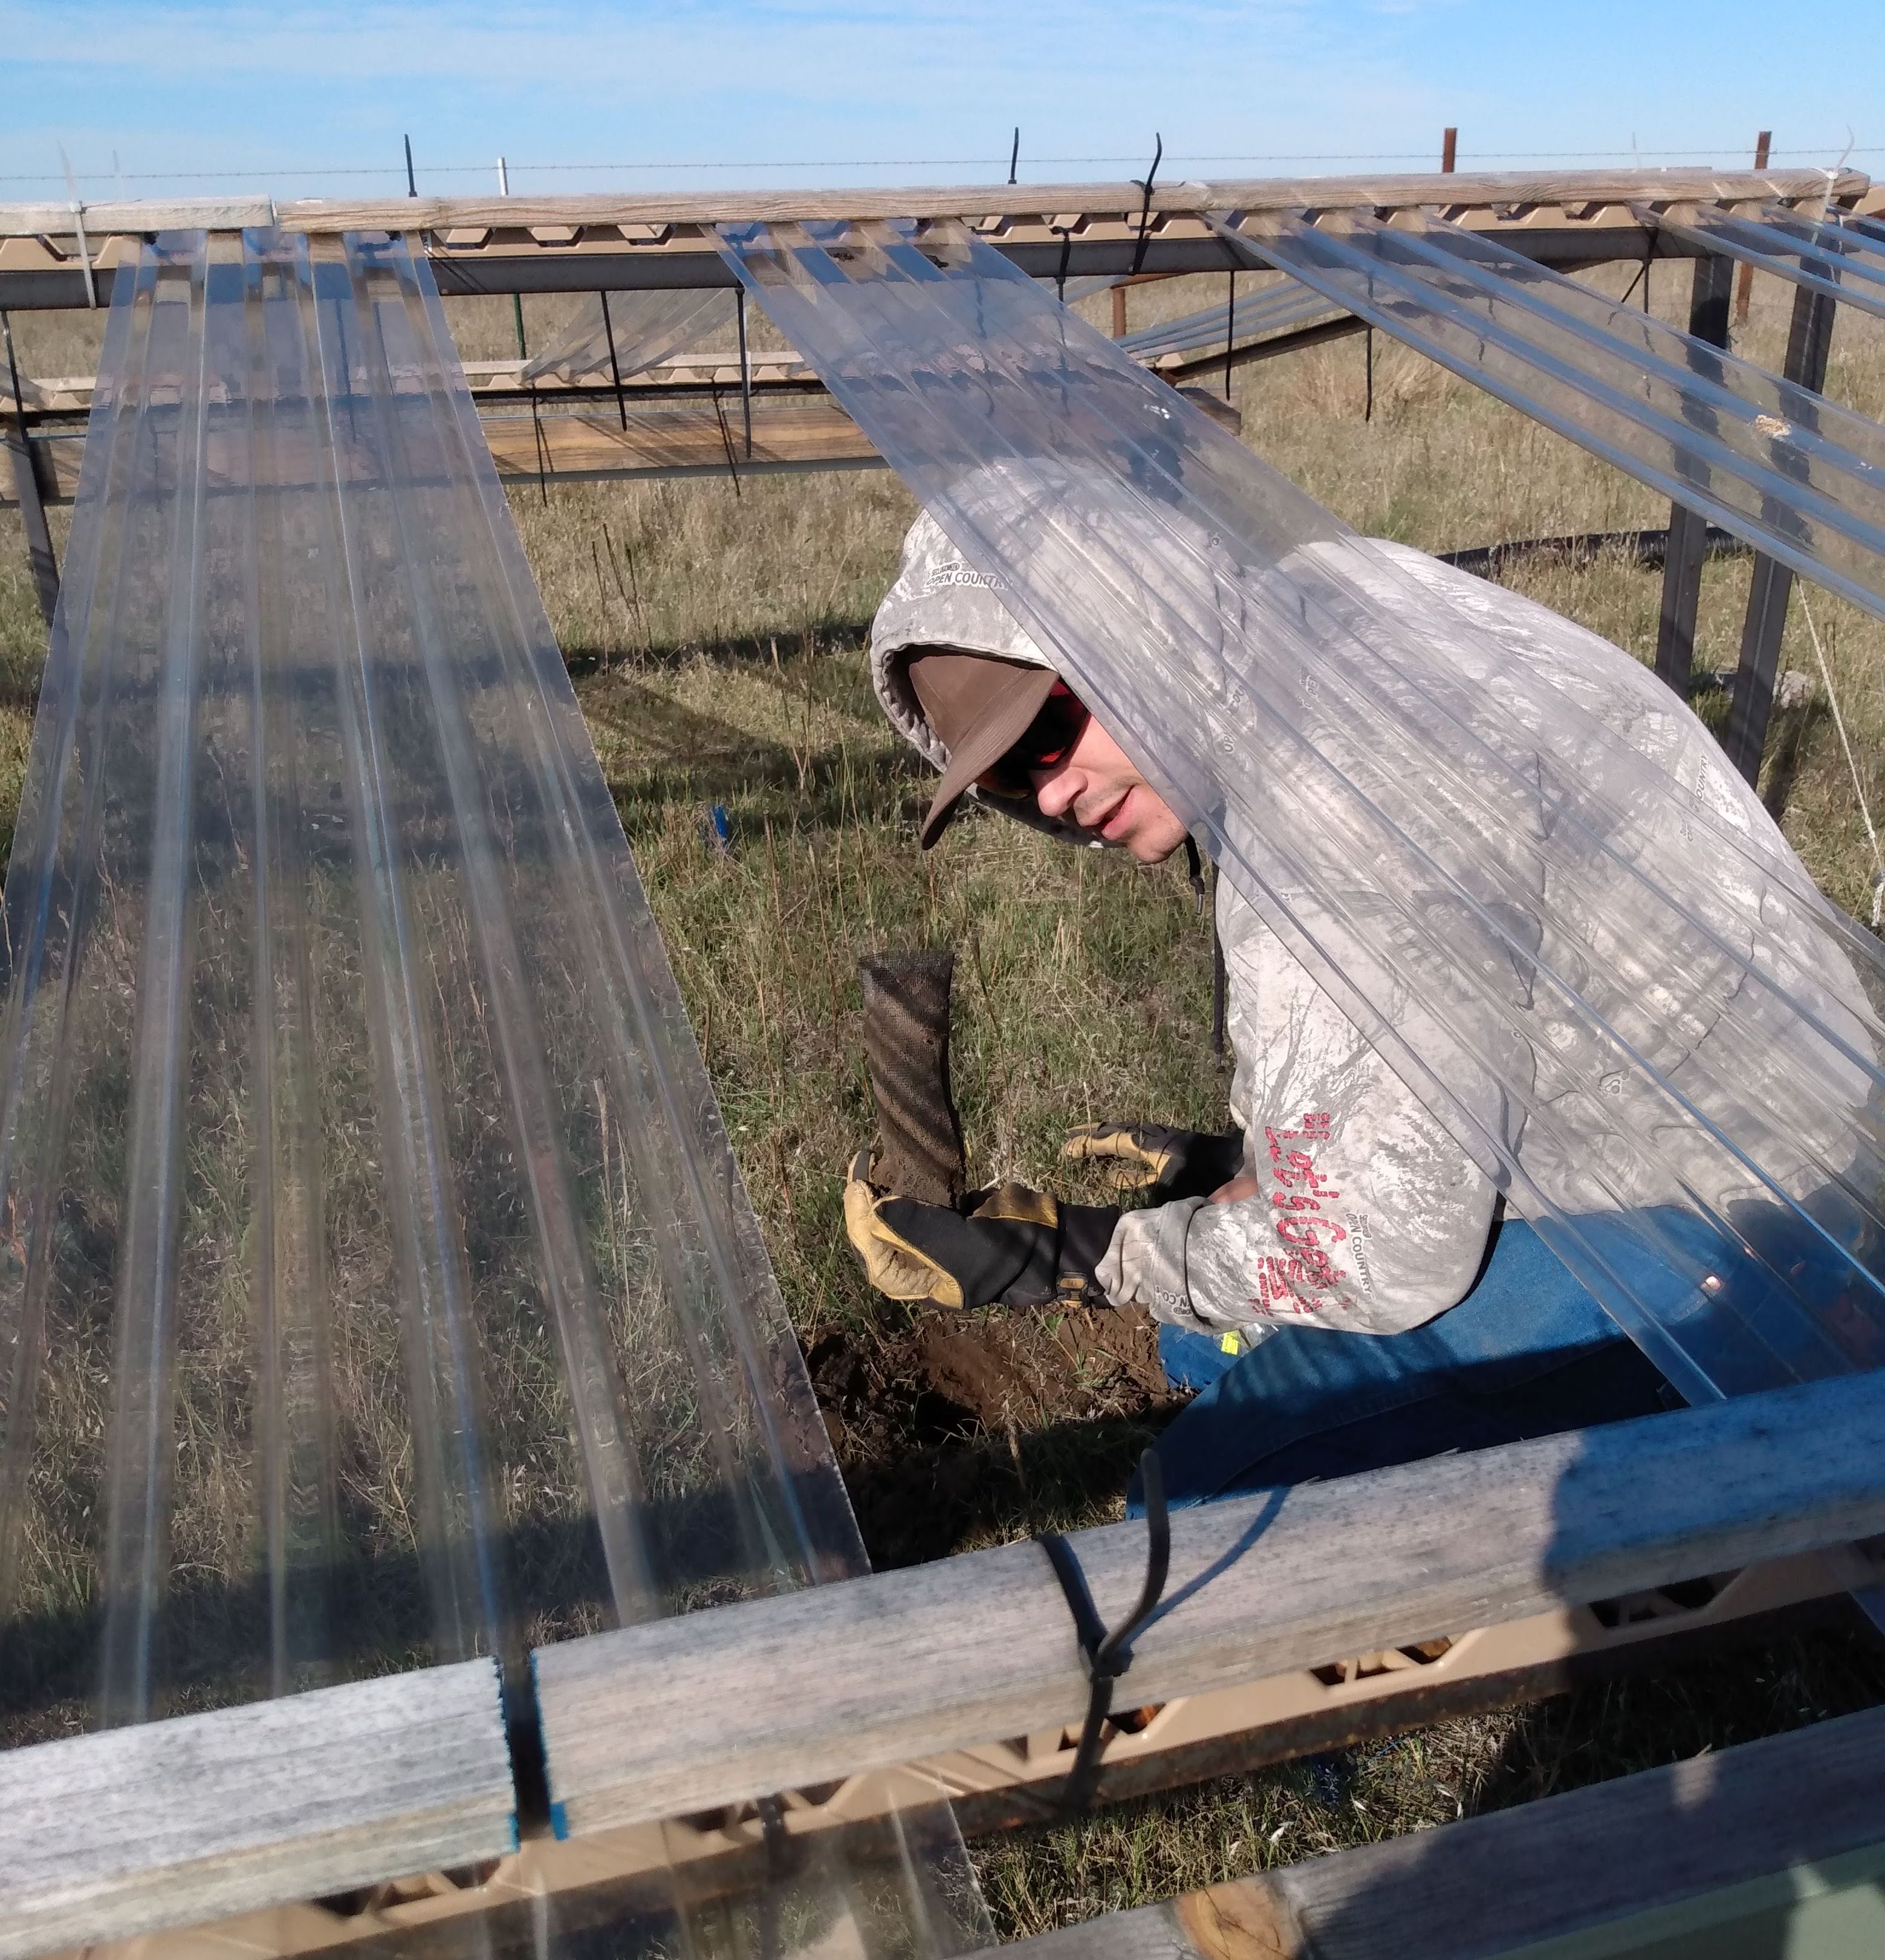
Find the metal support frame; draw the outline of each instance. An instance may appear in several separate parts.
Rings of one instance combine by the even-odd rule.
[[[1732,763],[1752,786],[1758,781],[1771,711],[1781,647],[1794,574],[1763,553],[1756,558],[1730,711],[1722,743]],[[1817,393],[1823,385],[1836,306],[1831,297],[1802,287],[1795,295],[1783,374],[1785,378]]]
[[[1677,502],[1672,504],[1664,568],[1655,664],[1657,675],[1686,701],[1692,671],[1695,634],[1702,566],[1706,551],[1707,521],[1703,516]],[[1733,262],[1721,255],[1710,255],[1695,261],[1688,332],[1696,339],[1725,349],[1728,342],[1729,310],[1734,273]]]

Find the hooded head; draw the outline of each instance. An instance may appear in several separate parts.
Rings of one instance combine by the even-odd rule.
[[[900,574],[874,617],[871,641],[873,684],[893,725],[941,772],[943,778],[919,832],[925,848],[933,844],[960,804],[1026,731],[1046,705],[1059,678],[1046,655],[1002,602],[1001,582],[970,567],[926,511],[906,536]],[[1043,818],[1030,799],[990,799],[1011,813],[1067,838],[1078,835],[1073,826]]]

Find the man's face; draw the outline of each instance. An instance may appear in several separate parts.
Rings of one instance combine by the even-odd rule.
[[[1072,746],[1054,763],[1030,770],[1038,808],[1047,817],[1068,821],[1127,850],[1141,862],[1149,864],[1162,861],[1178,848],[1186,836],[1186,826],[1140,774],[1096,718],[1088,715]]]

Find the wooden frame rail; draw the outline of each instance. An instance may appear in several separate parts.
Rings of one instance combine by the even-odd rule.
[[[1171,1578],[1161,1612],[1139,1638],[1122,1700],[1154,1704],[1382,1647],[1410,1646],[1544,1611],[1860,1538],[1885,1529],[1885,1376],[1856,1377],[1186,1510],[1173,1518]],[[1087,1693],[1068,1610],[1042,1550],[1030,1542],[585,1638],[537,1652],[533,1663],[557,1828],[572,1834],[690,1813],[1079,1720]],[[1143,1527],[1126,1523],[1078,1534],[1072,1541],[1102,1618],[1114,1621],[1131,1605],[1142,1573]]]
[[[1138,183],[925,187],[896,189],[275,202],[266,198],[0,205],[0,308],[103,305],[116,267],[142,238],[158,230],[278,225],[315,234],[374,229],[422,232],[440,291],[457,294],[731,285],[712,234],[721,222],[886,218],[963,219],[1032,275],[1223,270],[1232,262],[1203,218],[1208,209],[1440,209],[1465,224],[1524,239],[1530,255],[1557,266],[1644,256],[1657,234],[1631,212],[1632,203],[1710,201],[1730,205],[1862,200],[1871,182],[1858,172],[1676,170],[1328,177],[1169,183],[1145,194]]]
[[[494,1663],[482,1659],[0,1752],[0,1960],[9,1960],[330,1893],[508,1852],[517,1844],[514,1792]]]
[[[1015,1960],[1496,1960],[1500,1955],[1590,1960],[1639,1952],[1663,1960],[1706,1954],[1836,1956],[1885,1951],[1885,1710],[1874,1710],[1535,1803],[1311,1860],[1014,1943],[1001,1949]]]
[[[394,1912],[429,1919],[503,1908],[526,1892],[616,1884],[688,1853],[733,1869],[763,1861],[777,1828],[750,1811],[752,1800],[783,1792],[787,1833],[867,1828],[893,1804],[950,1794],[992,1824],[1039,1812],[1087,1694],[1066,1608],[1040,1548],[1027,1542],[537,1650],[533,1658],[556,1829],[575,1842],[524,1847],[530,1878],[514,1877],[514,1797],[491,1665],[438,1669],[0,1755],[0,1960],[228,1916],[234,1946],[250,1955],[344,1944],[381,1926],[310,1909],[291,1927],[263,1909],[494,1858],[489,1873],[421,1889]],[[1499,1674],[1499,1628],[1532,1626],[1508,1659],[1594,1645],[1562,1613],[1568,1603],[1609,1600],[1624,1645],[1634,1616],[1667,1616],[1655,1588],[1753,1565],[1749,1608],[1877,1581],[1885,1563],[1865,1541],[1885,1527],[1885,1375],[1841,1380],[1180,1513],[1167,1608],[1143,1637],[1121,1701],[1164,1706],[1149,1725],[1116,1739],[1118,1793],[1214,1772],[1221,1735],[1252,1761],[1265,1760],[1263,1725],[1292,1721],[1318,1747],[1366,1716],[1371,1662],[1431,1659],[1444,1704],[1451,1672],[1439,1650],[1457,1634],[1494,1645],[1467,1669]],[[1074,1538],[1101,1615],[1118,1613],[1138,1586],[1144,1528],[1122,1523]]]

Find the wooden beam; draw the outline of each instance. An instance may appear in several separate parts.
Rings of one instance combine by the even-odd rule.
[[[1739,270],[1734,311],[1734,325],[1737,327],[1746,325],[1749,316],[1753,269],[1751,264],[1743,264]],[[1762,130],[1757,133],[1753,160],[1756,170],[1764,170],[1769,164],[1772,137],[1772,131]]]
[[[1685,702],[1688,698],[1702,567],[1706,553],[1708,523],[1705,517],[1679,503],[1672,504],[1664,564],[1655,668],[1657,675]],[[1711,347],[1727,348],[1733,262],[1720,255],[1710,254],[1694,261],[1689,333]]]
[[[962,221],[1034,277],[1223,270],[1228,259],[1204,215],[1218,208],[1398,210],[1431,205],[1469,226],[1514,241],[1540,262],[1568,268],[1640,256],[1650,235],[1629,208],[1635,202],[1818,203],[1829,191],[1824,172],[1687,170],[1314,178],[1172,183],[1156,187],[1142,237],[1143,195],[1135,183],[390,199],[272,205],[266,199],[107,202],[84,207],[89,278],[81,261],[72,206],[62,202],[0,205],[0,306],[63,308],[108,301],[116,272],[154,231],[279,222],[314,234],[362,228],[420,234],[442,292],[463,294],[731,285],[734,277],[718,253],[713,228],[718,223],[840,218]],[[1861,205],[1871,193],[1867,177],[1847,170],[1829,185],[1835,203]]]
[[[728,435],[732,432],[737,469],[747,466],[739,431],[740,406],[737,396],[728,402],[629,408],[625,428],[613,415],[587,418],[545,414],[534,422],[528,415],[482,418],[482,426],[500,474],[508,478],[595,478],[680,469],[728,471]],[[753,405],[751,461],[757,469],[871,465],[881,460],[850,415],[826,397],[792,400],[759,399]]]
[[[514,1799],[495,1665],[482,1659],[33,1745],[0,1754],[0,1960],[10,1960],[339,1892],[504,1853],[515,1844]]]
[[[1885,1376],[1857,1377],[1183,1511],[1173,1517],[1170,1583],[1162,1612],[1139,1640],[1124,1695],[1152,1704],[1387,1647],[1410,1645],[1540,1612],[1872,1535],[1885,1525]],[[1079,1720],[1087,1695],[1070,1616],[1044,1554],[1031,1542],[584,1638],[535,1655],[551,1790],[562,1828],[576,1833],[699,1811]],[[1072,1541],[1103,1619],[1115,1621],[1130,1605],[1142,1576],[1144,1529],[1125,1523],[1078,1534]]]
[[[1786,1941],[1785,1924],[1795,1903],[1862,1887],[1872,1894],[1867,1921],[1875,1933],[1884,1921],[1874,1883],[1885,1871],[1885,1710],[1876,1710],[1486,1815],[1323,1857],[1014,1944],[1001,1949],[1017,1960],[1495,1960],[1502,1955],[1664,1952],[1661,1941],[1686,1933],[1699,1943],[1682,1952],[1875,1952],[1877,1946],[1816,1948]],[[1733,1942],[1731,1930],[1754,1922],[1766,1939]]]
[[[1176,387],[1189,381],[1221,374],[1227,368],[1242,367],[1366,331],[1366,323],[1354,317],[1346,315],[1237,348],[1227,353],[1211,353],[1167,367],[1154,365],[1151,371]]]
[[[645,226],[903,217],[1033,218],[1046,214],[1138,214],[1145,200],[1138,183],[1117,183],[492,196],[428,196],[277,202],[266,198],[104,201],[82,206],[88,239],[173,229],[235,229],[275,222],[286,230],[328,234],[358,230],[456,231],[623,225]],[[1149,200],[1153,215],[1193,213],[1211,208],[1410,208],[1422,205],[1622,205],[1645,199],[1745,202],[1820,198],[1829,192],[1824,170],[1652,170],[1363,175],[1215,181],[1178,180],[1155,186]],[[0,204],[0,235],[64,236],[75,230],[70,201]],[[1859,196],[1870,186],[1865,174],[1847,169],[1831,182],[1835,200]]]
[[[1771,713],[1780,652],[1794,574],[1765,554],[1757,554],[1752,578],[1738,663],[1722,743],[1730,760],[1751,786],[1758,783]],[[1832,298],[1803,286],[1796,289],[1782,376],[1817,393],[1823,383],[1837,306]]]

